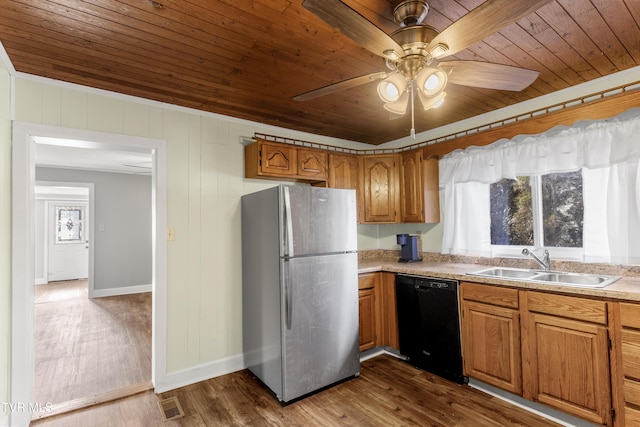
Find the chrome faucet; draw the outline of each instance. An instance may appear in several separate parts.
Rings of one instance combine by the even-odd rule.
[[[534,253],[530,251],[526,248],[525,247],[522,251],[523,256],[524,255],[529,255],[534,258],[534,259],[544,270],[545,271],[550,271],[551,269],[551,263],[550,256],[548,250],[545,249],[543,253],[543,258],[542,260]]]

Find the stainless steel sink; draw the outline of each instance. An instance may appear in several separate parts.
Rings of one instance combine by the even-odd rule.
[[[532,277],[539,272],[538,271],[523,269],[512,268],[497,267],[493,267],[468,274],[473,275],[491,277],[498,277],[518,279],[524,279]]]
[[[534,276],[534,281],[542,281],[546,282],[559,283],[570,286],[592,287],[597,288],[605,287],[619,279],[619,277],[573,273],[547,272]]]
[[[491,267],[485,269],[470,273],[468,275],[484,277],[491,277],[530,282],[553,284],[568,286],[591,288],[604,288],[621,278],[617,276],[612,276],[587,274],[551,271],[532,270],[503,267]]]

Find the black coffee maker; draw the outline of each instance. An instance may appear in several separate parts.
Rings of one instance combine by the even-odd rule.
[[[399,262],[420,262],[423,260],[419,257],[418,248],[418,236],[411,236],[408,234],[397,234],[397,242],[401,247],[401,254]]]

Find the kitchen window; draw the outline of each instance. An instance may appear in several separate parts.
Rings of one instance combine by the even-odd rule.
[[[488,257],[504,255],[522,257],[521,247],[544,247],[550,250],[552,258],[621,264],[640,264],[640,143],[640,109],[632,109],[608,120],[578,122],[570,127],[559,127],[537,135],[519,135],[510,140],[501,140],[487,146],[455,151],[438,160],[443,213],[442,253],[480,257]],[[491,192],[504,192],[509,197],[518,198],[524,207],[508,212],[507,216],[492,218],[500,212],[500,207],[491,205]],[[524,202],[530,197],[530,220],[525,220],[529,204]],[[509,223],[518,230],[508,230]],[[502,201],[503,213],[507,202]]]
[[[584,212],[582,171],[556,173],[528,176],[520,176],[515,179],[503,179],[489,185],[490,209],[490,237],[493,256],[519,255],[524,247],[547,248],[553,256],[568,259],[574,258],[581,259],[583,255],[583,226]]]

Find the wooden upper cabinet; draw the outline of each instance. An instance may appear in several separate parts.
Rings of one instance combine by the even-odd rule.
[[[296,171],[296,151],[294,147],[283,144],[264,142],[260,144],[260,168],[263,173],[268,173],[278,175],[294,175]]]
[[[401,222],[421,223],[426,222],[440,222],[440,217],[438,178],[438,162],[436,158],[424,160],[422,154],[422,149],[402,153],[400,167],[400,191],[401,213]]]
[[[357,155],[330,153],[328,161],[328,185],[330,188],[353,189],[358,190],[359,178],[359,163]]]
[[[245,147],[245,177],[250,178],[263,178],[297,180],[314,182],[327,180],[327,153],[323,150],[296,146],[290,144],[259,140]]]
[[[401,222],[424,222],[423,202],[421,172],[420,168],[421,164],[421,153],[419,149],[413,151],[402,153],[400,168],[401,216]]]
[[[315,149],[297,148],[297,175],[303,177],[314,178],[320,180],[327,180],[327,153],[322,150]]]
[[[362,196],[360,187],[359,176],[359,158],[355,155],[343,153],[330,153],[328,157],[328,188],[352,189],[356,190],[357,217],[359,224],[363,222]]]
[[[307,182],[312,185],[332,188],[355,189],[357,194],[358,221],[362,223],[439,222],[440,217],[437,158],[424,160],[422,154],[423,148],[399,154],[395,153],[367,155],[333,152],[329,150],[260,139],[256,139],[253,143],[245,146],[245,177]]]
[[[364,222],[369,223],[394,223],[399,221],[399,185],[397,177],[397,169],[400,156],[396,154],[389,155],[366,155],[361,157],[362,161],[362,182],[361,186],[364,197]]]

